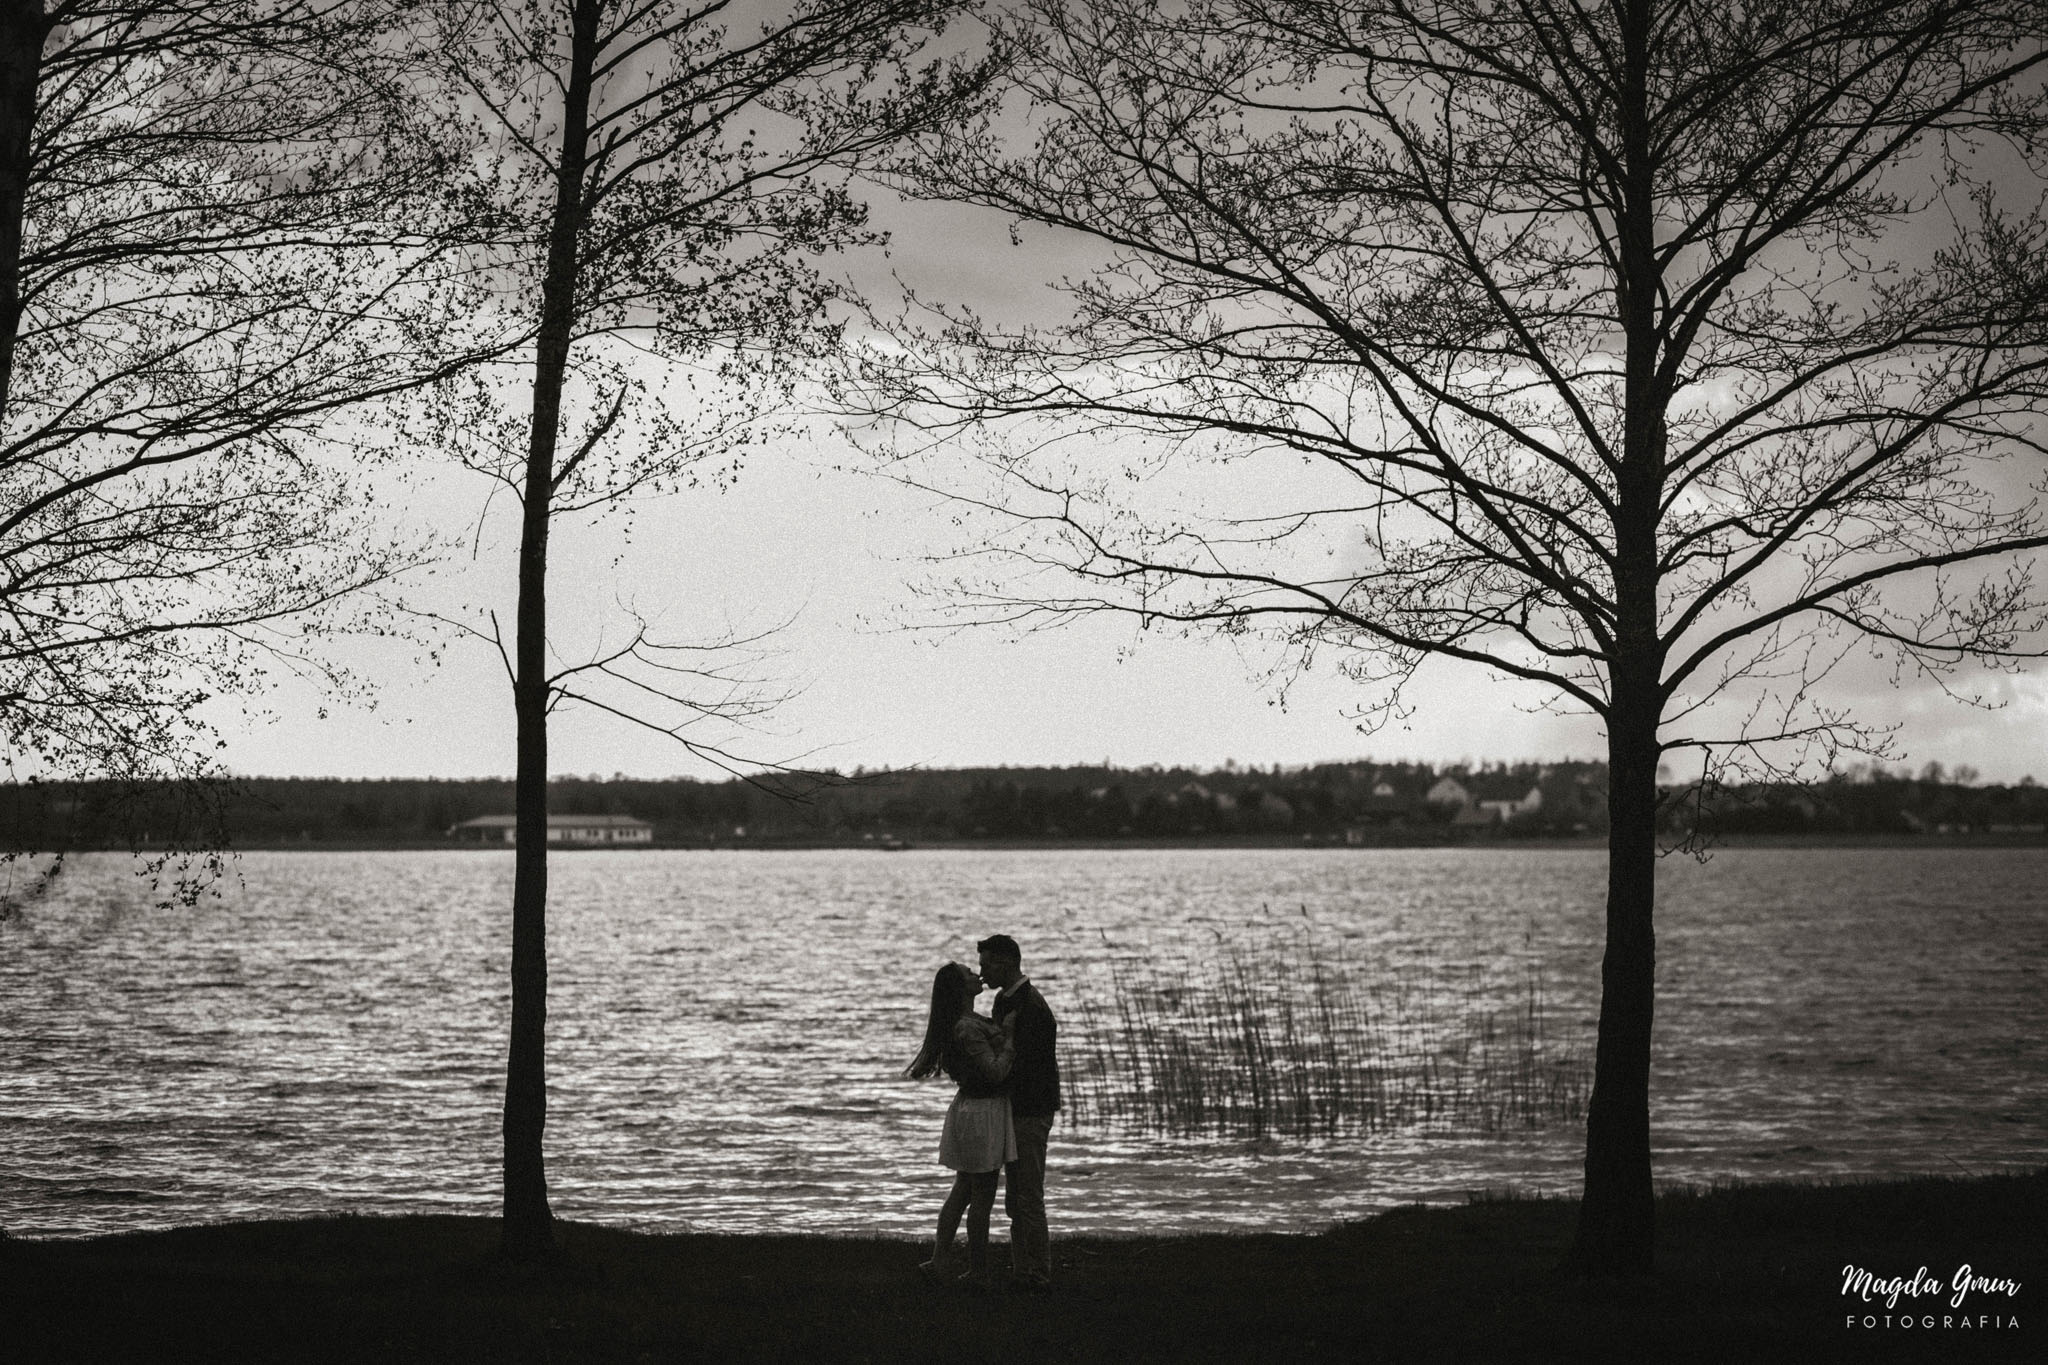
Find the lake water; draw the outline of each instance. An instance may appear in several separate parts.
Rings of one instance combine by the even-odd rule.
[[[1276,944],[1428,993],[1482,977],[1505,991],[1540,969],[1549,1038],[1590,1056],[1598,989],[1604,859],[1597,850],[1311,850],[587,852],[552,861],[549,1157],[554,1208],[564,1217],[654,1229],[922,1232],[946,1183],[933,1158],[947,1087],[897,1079],[919,1038],[932,969],[998,929],[1016,936],[1072,1047],[1113,980],[1184,970]],[[510,852],[248,853],[219,900],[159,911],[119,857],[85,857],[0,932],[0,1225],[19,1235],[69,1235],[296,1213],[495,1211],[512,862]],[[1662,865],[1653,1138],[1660,1181],[1979,1172],[2037,1167],[2048,1149],[2048,850],[1723,850],[1704,866],[1673,858]],[[1049,1202],[1054,1231],[1307,1229],[1394,1205],[1507,1187],[1568,1193],[1578,1185],[1583,1132],[1569,1121],[1502,1134],[1410,1128],[1318,1138],[1166,1137],[1094,1123],[1055,1128]]]

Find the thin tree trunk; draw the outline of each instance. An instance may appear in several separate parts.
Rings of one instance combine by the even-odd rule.
[[[1648,1274],[1654,1267],[1654,1211],[1649,1123],[1649,1084],[1654,1005],[1655,948],[1653,922],[1656,858],[1656,711],[1641,705],[1630,706],[1627,716],[1617,704],[1609,726],[1609,859],[1605,946],[1594,1085],[1589,1108],[1581,1211],[1567,1266],[1578,1274],[1600,1276]]]
[[[546,1116],[547,705],[546,606],[547,546],[563,386],[574,323],[587,125],[598,6],[594,0],[579,0],[574,12],[570,74],[565,93],[562,141],[536,351],[529,453],[524,477],[514,684],[517,725],[516,836],[512,968],[513,1001],[504,1116],[504,1253],[515,1260],[542,1256],[553,1248],[552,1216],[547,1194],[543,1141]]]
[[[0,0],[0,415],[7,411],[20,322],[21,300],[20,270],[32,132],[36,114],[42,52],[50,30],[42,0]]]

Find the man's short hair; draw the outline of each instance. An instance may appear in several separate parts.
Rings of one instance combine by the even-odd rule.
[[[1006,934],[995,934],[981,940],[976,945],[977,953],[1005,959],[1012,963],[1021,965],[1021,951],[1016,941]]]

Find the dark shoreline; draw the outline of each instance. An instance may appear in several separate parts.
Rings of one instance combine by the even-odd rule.
[[[2028,1174],[1823,1185],[1774,1183],[1659,1195],[1659,1273],[1626,1283],[1576,1282],[1556,1270],[1574,1227],[1575,1201],[1506,1198],[1449,1207],[1409,1206],[1321,1233],[1056,1239],[1057,1287],[1051,1297],[932,1288],[917,1277],[918,1243],[885,1237],[646,1235],[585,1224],[561,1224],[561,1256],[543,1267],[513,1267],[496,1260],[497,1220],[446,1216],[324,1218],[205,1226],[75,1241],[0,1240],[0,1336],[17,1362],[266,1361],[317,1362],[959,1361],[985,1354],[1010,1362],[1423,1360],[1706,1361],[2024,1360],[2038,1358],[2048,1169]],[[1905,1301],[1915,1325],[1896,1326],[1901,1309],[1843,1294],[1846,1266],[1909,1280],[1924,1266],[1944,1291]],[[1946,1285],[1960,1268],[2019,1282],[2016,1295],[1977,1293],[1967,1328],[1957,1328]]]

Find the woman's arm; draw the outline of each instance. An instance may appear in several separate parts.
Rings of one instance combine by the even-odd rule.
[[[1011,1030],[994,1027],[976,1018],[963,1018],[956,1027],[955,1039],[965,1067],[986,1083],[999,1083],[1007,1078],[1015,1059],[1015,1045]]]

